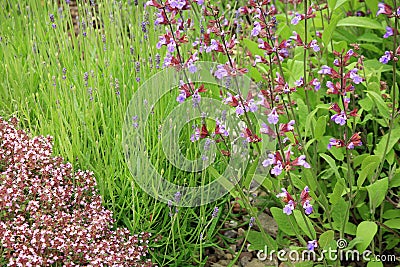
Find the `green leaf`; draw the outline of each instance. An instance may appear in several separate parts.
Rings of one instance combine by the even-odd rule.
[[[399,187],[400,185],[400,169],[397,169],[396,172],[391,179],[389,183],[390,187],[391,188],[395,187]]]
[[[314,134],[315,132],[315,137],[316,139],[320,139],[325,133],[326,129],[326,122],[327,116],[320,116],[317,121],[316,124]]]
[[[373,110],[372,109],[374,105],[373,101],[369,98],[364,98],[358,101],[358,102],[363,109],[367,111]]]
[[[382,217],[386,219],[389,219],[400,218],[400,210],[398,209],[394,209],[396,210],[389,210],[385,211]]]
[[[323,249],[327,247],[331,242],[333,239],[334,241],[334,231],[332,230],[328,230],[320,235],[318,243],[321,248]]]
[[[388,119],[389,117],[390,119],[390,113],[389,109],[387,105],[384,101],[381,95],[373,91],[369,91],[371,90],[367,91],[368,96],[377,107],[381,116]]]
[[[287,214],[283,213],[283,211],[281,208],[273,207],[270,210],[273,217],[277,223],[278,225],[278,229],[290,236],[295,236],[297,231],[299,234],[300,230],[295,222],[293,222],[293,220],[290,215],[289,217]]]
[[[373,222],[367,221],[363,221],[358,225],[357,229],[356,236],[361,242],[356,245],[357,249],[360,253],[364,252],[366,250],[373,239],[377,231],[377,225]]]
[[[327,3],[328,1],[328,6],[330,10],[334,10],[335,6],[336,6],[337,0],[328,0]]]
[[[246,189],[249,189],[250,187],[251,182],[258,166],[259,158],[256,158],[249,168],[247,172],[247,174],[243,184]]]
[[[304,261],[300,262],[297,262],[293,265],[296,267],[313,267],[314,265],[315,264],[311,261]]]
[[[369,32],[367,32],[365,33],[359,37],[358,38],[357,40],[360,41],[376,43],[382,43],[382,39],[384,38],[377,36],[376,34]]]
[[[309,119],[310,114],[315,114],[318,108],[317,108],[309,114],[308,115],[308,110],[307,106],[301,98],[300,98],[296,100],[297,102],[298,113],[299,119],[299,125],[305,125],[305,135],[307,135],[307,127],[310,127],[311,125],[311,121],[307,121],[310,120],[314,117],[312,115]]]
[[[365,1],[366,6],[371,10],[371,13],[375,15],[377,13],[378,9],[378,2],[379,4],[380,0],[367,0],[369,1]]]
[[[366,187],[368,192],[369,198],[370,207],[373,211],[374,210],[381,204],[385,197],[387,193],[388,189],[388,179],[387,177],[380,180],[375,181],[374,183]]]
[[[259,250],[257,251],[264,250],[267,245],[262,236],[261,232],[250,230],[247,237],[248,242],[251,244],[249,248],[253,250]]]
[[[310,220],[305,214],[303,219],[303,216],[299,210],[294,210],[294,216],[298,225],[309,238],[313,240],[316,239],[316,233],[314,228]],[[305,217],[305,221],[304,219]],[[307,226],[308,224],[308,228]]]
[[[335,4],[335,6],[333,10],[335,10],[342,6],[344,4],[350,1],[348,0],[337,0]]]
[[[384,266],[382,262],[380,261],[375,261],[371,260],[373,261],[368,261],[367,266],[368,267],[382,267]]]
[[[352,235],[354,235],[355,237],[356,233],[356,227],[357,229],[356,225],[350,222],[347,222],[345,228],[345,233]]]
[[[376,20],[366,17],[347,17],[342,19],[337,23],[337,27],[356,27],[367,28],[371,29],[384,30],[384,28],[381,23],[380,23]]]
[[[345,188],[346,188],[345,184],[345,180],[343,178],[339,178],[336,183],[333,191],[331,195],[330,196],[330,201],[332,205],[336,204],[341,198],[342,200],[342,195]]]
[[[333,32],[335,31],[336,27],[337,24],[340,18],[340,16],[334,15],[331,20],[330,22],[324,30],[322,36],[322,40],[325,47],[328,47],[328,45],[332,38]],[[336,0],[335,3],[336,5]]]
[[[400,229],[400,218],[396,218],[398,219],[391,219],[384,222],[385,225],[391,228],[396,229]]]
[[[360,48],[364,49],[362,50],[370,51],[374,52],[378,54],[384,54],[384,53],[381,49],[376,46],[376,44],[360,44]]]
[[[374,174],[374,172],[379,165],[380,163],[380,157],[376,155],[370,155],[363,160],[361,168],[360,174],[357,180],[357,186],[360,187],[362,186],[364,182],[367,177],[372,177]]]
[[[340,175],[337,167],[335,162],[333,158],[326,154],[322,153],[320,155],[329,165],[334,171],[337,179],[340,179],[341,177],[341,175]]]
[[[355,168],[362,164],[363,160],[370,155],[366,154],[362,154],[360,155],[355,157],[353,161],[353,165]]]
[[[334,147],[329,150],[329,153],[333,155],[335,159],[340,161],[344,160],[344,155],[343,150],[342,148],[338,148]]]
[[[337,230],[341,230],[342,228],[343,223],[345,223],[347,224],[349,216],[347,213],[348,203],[342,198],[334,205],[332,205],[331,212],[332,217],[333,221],[333,225],[336,231]]]
[[[250,51],[253,56],[257,55],[264,56],[265,51],[261,49],[258,47],[258,43],[247,38],[244,38],[243,41],[245,47]]]
[[[389,151],[393,148],[395,144],[399,141],[400,137],[400,127],[398,128],[392,129],[391,137],[390,138],[388,147],[386,155],[383,155],[388,138],[389,134],[388,133],[384,135],[377,145],[375,151],[374,149],[375,154],[380,156],[381,159],[385,158],[385,157]]]

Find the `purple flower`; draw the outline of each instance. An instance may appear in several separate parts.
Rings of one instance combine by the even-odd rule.
[[[251,217],[249,223],[249,227],[253,227],[255,220],[255,218],[253,217]]]
[[[296,12],[295,17],[292,18],[291,23],[293,25],[297,25],[299,22],[300,21],[302,20],[302,16],[298,13],[297,14]]]
[[[376,14],[376,16],[381,15],[379,14],[391,15],[392,11],[391,7],[386,4],[382,2],[378,4],[378,8],[379,8]]]
[[[307,250],[314,251],[314,249],[318,247],[318,244],[316,240],[311,240],[313,241],[308,241],[307,247],[309,249]]]
[[[282,192],[277,194],[276,197],[279,198],[283,198],[287,197],[287,193],[288,193],[286,189],[285,188],[281,188],[281,190]]]
[[[295,209],[294,201],[293,200],[289,200],[288,204],[284,206],[286,207],[283,208],[283,213],[288,214],[286,215],[291,215],[293,210]]]
[[[271,112],[271,113],[268,114],[268,119],[267,119],[269,123],[276,125],[278,123],[279,119],[279,117],[276,111],[276,108],[273,108]]]
[[[282,165],[280,161],[278,161],[276,165],[271,169],[271,174],[273,174],[277,176],[281,174],[283,170],[283,169]]]
[[[331,146],[336,146],[338,144],[338,140],[334,138],[331,138],[329,141],[327,148],[329,150],[333,147]]]
[[[334,85],[332,81],[327,81],[326,84],[327,87],[332,90],[336,90],[335,89]]]
[[[357,84],[358,84],[362,82],[364,80],[358,75],[357,74],[358,70],[359,69],[355,68],[351,70],[350,73],[350,77],[356,85]]]
[[[154,23],[154,25],[158,25],[163,23],[165,22],[164,19],[164,15],[163,17],[162,12],[158,13],[156,13],[157,18]]]
[[[196,73],[197,72],[197,68],[193,63],[189,63],[188,68],[189,72],[192,73]]]
[[[217,207],[215,207],[212,214],[212,218],[216,218],[218,214],[219,210],[219,208]]]
[[[175,43],[172,39],[167,45],[167,48],[168,52],[173,53],[175,50]]]
[[[268,158],[263,161],[262,164],[265,167],[267,167],[271,165],[275,164],[276,161],[275,156],[274,154],[270,153],[268,154]]]
[[[50,14],[49,17],[50,21],[54,23],[55,22],[54,15],[55,14]]]
[[[400,7],[398,7],[396,12],[397,16],[400,16]]]
[[[310,43],[310,47],[313,48],[314,51],[316,52],[320,51],[320,48],[317,42],[317,40],[312,40]]]
[[[241,104],[237,106],[236,109],[236,114],[239,116],[244,114],[245,110]]]
[[[167,42],[166,38],[164,38],[166,37],[162,35],[160,36],[159,37],[159,41],[156,45],[156,48],[159,49],[163,46],[161,45],[165,45]]]
[[[342,127],[345,123],[346,124],[347,117],[344,111],[340,111],[342,112],[339,114],[335,114],[331,116],[331,120],[335,122],[335,123],[341,125]]]
[[[321,87],[321,83],[317,80],[319,79],[317,79],[316,78],[312,80],[311,83],[314,87],[315,92],[316,91],[319,91]]]
[[[309,200],[306,200],[303,204],[303,208],[305,212],[305,214],[310,215],[313,211],[313,206],[311,205]]]
[[[392,55],[390,51],[385,51],[385,53],[379,60],[381,63],[386,64],[391,60],[391,57]]]
[[[250,112],[256,112],[258,109],[257,103],[255,103],[253,99],[249,101],[248,104],[248,108]]]
[[[181,91],[177,98],[176,97],[176,101],[180,103],[181,104],[185,101],[186,97],[186,95],[185,91]]]
[[[362,142],[360,141],[359,141],[355,144],[352,142],[350,142],[347,146],[348,149],[354,149],[355,146],[362,146]]]
[[[296,159],[293,163],[293,165],[298,166],[303,166],[305,168],[311,168],[311,166],[305,161],[306,157],[305,155],[302,155],[298,157],[297,160]]]
[[[294,82],[295,86],[300,87],[302,87],[304,84],[304,78],[302,77],[300,77],[300,79]]]
[[[338,59],[334,59],[333,64],[338,67],[340,67],[340,61]]]
[[[181,195],[182,196],[180,192],[179,191],[175,193],[174,198],[175,202],[178,203],[179,203],[181,199]]]
[[[52,23],[52,28],[55,29],[57,28],[55,27],[57,27],[55,23]]]
[[[328,66],[324,65],[320,68],[322,69],[317,73],[322,74],[331,74],[332,72],[331,73],[332,68]]]
[[[345,53],[349,56],[353,56],[354,52],[354,50],[353,49],[349,49],[347,53]]]
[[[164,59],[164,67],[168,67],[171,63],[172,59],[172,55],[169,53],[167,53]]]
[[[260,23],[256,21],[254,24],[255,25],[251,32],[251,36],[258,36],[260,34],[261,30],[262,30],[261,25]]]
[[[168,1],[171,7],[173,8],[182,9],[186,4],[186,0],[170,0]]]
[[[196,90],[193,95],[192,98],[193,103],[193,107],[195,107],[199,106],[201,99],[201,97],[197,90]]]
[[[224,77],[228,76],[228,72],[227,71],[225,68],[225,66],[220,64],[220,65],[217,66],[217,70],[215,71],[214,76],[218,79],[222,79]]]
[[[208,53],[212,52],[210,51],[218,50],[218,46],[219,48],[218,42],[214,39],[212,39],[210,43],[210,47],[209,45],[206,49],[207,54]]]
[[[392,28],[388,26],[386,27],[386,31],[384,35],[383,34],[383,38],[388,38],[388,37],[393,35],[393,28]]]

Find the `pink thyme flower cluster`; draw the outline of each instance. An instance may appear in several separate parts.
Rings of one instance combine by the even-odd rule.
[[[283,209],[283,213],[287,214],[288,215],[292,214],[292,213],[295,208],[297,204],[293,198],[288,191],[284,188],[282,188],[282,192],[276,195],[276,197],[281,198],[284,203],[287,203]],[[310,215],[313,211],[313,207],[310,202],[312,199],[310,195],[309,194],[309,189],[307,185],[302,191],[300,195],[300,202],[304,210],[305,214]]]
[[[3,256],[8,260],[7,266],[51,266],[55,265],[70,266],[152,266],[152,262],[146,259],[150,234],[131,235],[128,229],[122,228],[112,230],[113,225],[112,212],[102,207],[101,196],[95,191],[96,181],[91,172],[78,170],[74,172],[70,163],[63,163],[62,157],[52,157],[52,138],[40,136],[31,138],[23,131],[15,128],[18,122],[14,117],[8,122],[0,118],[0,243]]]

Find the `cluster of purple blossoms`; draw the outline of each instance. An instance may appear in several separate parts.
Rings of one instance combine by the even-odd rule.
[[[394,9],[389,5],[385,3],[382,2],[378,4],[378,10],[376,14],[376,16],[383,14],[389,18],[395,17],[400,18],[400,6]],[[397,47],[396,51],[385,51],[384,55],[379,59],[380,62],[384,64],[388,64],[390,62],[389,61],[393,60],[397,61],[400,54],[400,46],[398,47]],[[388,38],[393,35],[398,33],[398,29],[395,29],[387,25],[385,35],[384,33],[383,38]]]
[[[286,215],[291,215],[297,204],[297,203],[290,194],[285,188],[282,188],[282,192],[276,195],[277,198],[281,198],[284,203],[286,203],[285,207],[283,209],[283,213],[288,214]],[[305,214],[310,215],[313,211],[313,207],[310,202],[312,199],[309,194],[309,189],[307,185],[302,191],[300,195],[300,202],[304,210]]]
[[[296,25],[301,21],[305,19],[315,18],[314,17],[316,16],[315,12],[316,10],[311,6],[310,6],[307,11],[307,14],[300,14],[296,12],[294,17],[292,18],[291,23],[292,25]]]
[[[308,162],[307,163],[305,159],[306,159],[305,155],[302,155],[293,160],[291,160],[291,156],[293,153],[290,146],[289,146],[288,150],[285,151],[284,159],[279,151],[277,151],[274,153],[270,153],[268,154],[268,158],[263,161],[262,164],[265,168],[266,167],[272,166],[271,173],[272,174],[277,176],[281,174],[283,170],[288,171],[293,170],[295,166],[296,167],[297,167],[301,166],[305,168],[309,168],[311,167]]]
[[[55,21],[54,14],[49,14],[49,18],[52,24],[52,28],[55,29],[56,29],[57,25],[56,26]]]
[[[344,125],[346,122],[349,116],[357,116],[357,109],[351,110],[353,111],[348,111],[350,99],[346,97],[347,93],[353,92],[355,88],[353,84],[360,84],[364,79],[357,74],[359,69],[354,68],[345,73],[340,71],[343,69],[339,67],[343,66],[347,66],[351,57],[356,57],[359,55],[352,50],[354,49],[350,49],[343,55],[335,51],[334,54],[340,57],[340,59],[335,59],[333,64],[340,69],[338,73],[334,68],[324,65],[318,73],[329,76],[332,80],[336,79],[340,80],[335,83],[330,80],[326,82],[327,94],[332,94],[341,95],[343,98],[342,105],[342,109],[337,103],[333,103],[329,108],[337,113],[331,116],[331,120],[340,125]]]
[[[131,235],[129,230],[123,228],[113,229],[112,212],[103,208],[101,196],[95,190],[96,182],[91,172],[78,170],[74,172],[70,163],[63,163],[62,157],[52,157],[52,138],[40,136],[31,138],[23,131],[15,128],[19,120],[12,118],[8,123],[0,118],[0,244],[4,259],[8,261],[7,266],[122,266],[152,266],[152,262],[146,259],[150,234]]]

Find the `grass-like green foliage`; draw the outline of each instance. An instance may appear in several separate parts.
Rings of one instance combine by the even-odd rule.
[[[21,126],[35,135],[54,135],[54,152],[73,164],[74,169],[87,169],[93,171],[105,208],[112,210],[117,225],[127,227],[132,233],[151,232],[158,241],[153,243],[152,260],[162,266],[183,266],[206,263],[205,248],[217,245],[216,240],[225,221],[235,216],[230,209],[230,196],[238,197],[241,190],[234,190],[216,203],[190,209],[169,207],[147,195],[134,181],[126,165],[122,147],[122,129],[126,109],[132,96],[142,83],[162,68],[165,47],[157,51],[158,36],[166,32],[163,26],[153,26],[155,9],[143,7],[143,1],[109,1],[99,2],[96,8],[88,1],[79,5],[80,34],[75,35],[67,4],[63,0],[61,9],[51,1],[7,1],[0,2],[0,115],[7,118],[13,115],[21,119]],[[257,39],[250,36],[254,21],[251,16],[243,16],[242,27],[243,34],[232,57],[239,66],[249,68],[249,76],[267,89],[268,83],[262,75],[274,80],[278,71],[291,86],[306,73],[308,83],[313,77],[320,80],[322,88],[317,92],[300,89],[291,95],[294,105],[284,95],[281,100],[290,104],[286,114],[280,117],[281,123],[296,119],[296,129],[286,135],[293,144],[296,136],[302,147],[296,145],[296,153],[307,154],[311,169],[295,170],[288,175],[268,176],[262,187],[269,193],[261,211],[267,206],[280,228],[274,244],[280,248],[292,245],[305,247],[307,240],[318,240],[321,248],[334,248],[339,237],[347,239],[361,251],[370,248],[376,253],[396,252],[399,234],[398,192],[400,186],[399,157],[399,140],[400,132],[398,111],[392,115],[393,95],[398,106],[398,86],[394,85],[396,65],[383,65],[378,60],[386,50],[394,48],[392,39],[382,39],[386,25],[396,25],[394,18],[375,17],[378,1],[323,1],[327,8],[315,12],[315,18],[292,26],[290,11],[303,12],[303,4],[292,6],[276,0],[276,6],[280,13],[276,15],[278,40],[289,39],[295,30],[304,40],[317,39],[321,52],[306,52],[302,46],[291,49],[289,57],[279,67],[275,64],[251,66],[256,54],[262,55],[264,51],[258,48]],[[326,82],[331,78],[317,74],[323,64],[331,66],[335,57],[332,50],[345,54],[353,43],[359,43],[358,54],[365,56],[359,74],[364,80],[357,85],[351,100],[359,115],[348,120],[345,126],[339,127],[330,118],[333,114],[329,107],[332,102],[338,101],[338,96],[326,94]],[[192,186],[208,182],[214,176],[208,171],[197,173],[184,173],[170,164],[161,149],[158,133],[168,113],[176,106],[177,90],[161,99],[147,125],[146,144],[149,148],[150,158],[155,167],[173,183]],[[281,187],[301,191],[307,184],[310,188],[315,210],[308,218],[297,209],[290,217],[282,213],[282,202],[275,197]],[[351,151],[344,148],[326,148],[331,138],[342,138],[347,130],[350,135],[360,131],[363,145]],[[199,152],[189,138],[193,131],[189,124],[178,137],[186,158],[197,159]],[[235,9],[248,1],[237,1],[229,5],[224,1],[212,1],[231,23],[235,20]],[[199,8],[195,4],[190,16],[194,21],[196,30],[189,32],[189,45],[180,49],[187,59],[191,44],[199,35]],[[253,231],[246,236],[253,247],[263,248],[266,240],[259,232]],[[222,53],[204,54],[200,60],[226,63],[227,59]],[[372,11],[363,18],[347,15],[368,10]],[[220,207],[219,221],[211,216],[215,206]],[[206,94],[218,98],[218,88],[211,88]],[[218,171],[223,170],[224,165],[217,161],[213,166]],[[357,64],[353,60],[342,72],[348,71]],[[227,248],[231,240],[220,238]],[[317,31],[322,32],[322,38],[317,37]],[[54,14],[54,23],[49,15]]]
[[[190,260],[192,253],[200,255],[199,242],[201,232],[209,221],[214,206],[179,211],[179,216],[169,217],[169,208],[164,204],[153,199],[141,190],[134,182],[126,165],[121,144],[122,126],[127,105],[133,94],[140,84],[157,71],[157,61],[155,45],[158,37],[153,28],[146,24],[147,33],[142,32],[142,22],[153,24],[152,15],[144,12],[142,2],[137,6],[132,3],[110,1],[98,4],[97,13],[90,2],[79,4],[79,23],[86,23],[86,30],[81,29],[79,35],[75,36],[73,29],[68,7],[63,0],[61,9],[51,1],[35,1],[5,1],[1,2],[0,51],[1,67],[0,112],[5,118],[14,115],[21,119],[21,125],[33,135],[41,134],[54,136],[54,155],[60,155],[73,164],[74,169],[87,169],[93,171],[106,208],[112,210],[118,225],[124,225],[133,232],[152,232],[154,237],[158,237],[154,256],[161,265],[202,259],[197,256]],[[193,175],[182,176],[165,163],[165,159],[159,154],[154,154],[154,161],[158,169],[163,168],[174,183],[196,184],[199,179]],[[159,125],[155,120],[149,127],[151,132],[157,132]],[[56,28],[53,28],[49,14],[54,14]],[[148,138],[157,141],[157,134],[153,134]],[[212,240],[212,231],[204,244]],[[91,26],[94,21],[98,24],[98,30]],[[164,101],[165,108],[172,101]],[[136,66],[137,62],[140,66],[140,71]],[[173,103],[176,96],[172,95]],[[88,78],[85,82],[85,72]]]

